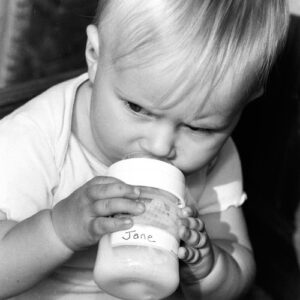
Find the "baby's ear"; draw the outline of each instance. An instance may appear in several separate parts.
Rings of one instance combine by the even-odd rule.
[[[99,51],[99,36],[97,27],[94,25],[89,25],[87,28],[87,41],[85,53],[88,70],[89,78],[91,82],[94,82],[95,77],[98,65]]]

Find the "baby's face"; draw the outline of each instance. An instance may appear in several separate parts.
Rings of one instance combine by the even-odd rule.
[[[229,75],[210,93],[204,89],[186,90],[179,85],[174,85],[175,77],[174,72],[163,72],[160,66],[129,68],[122,70],[116,70],[113,66],[108,67],[99,67],[95,79],[91,107],[91,121],[94,141],[96,142],[98,158],[108,165],[121,159],[128,154],[139,153],[150,155],[167,160],[187,174],[205,166],[217,153],[233,129],[239,118],[240,111],[237,107],[241,101],[242,93],[238,79],[233,85],[233,78]]]

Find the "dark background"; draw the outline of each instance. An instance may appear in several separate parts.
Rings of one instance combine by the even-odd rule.
[[[243,169],[245,188],[249,198],[244,207],[258,267],[257,283],[276,300],[300,300],[300,282],[299,267],[297,263],[295,249],[293,245],[293,235],[295,231],[295,212],[299,202],[299,189],[300,153],[299,148],[300,120],[299,108],[300,100],[300,17],[292,16],[287,43],[283,53],[278,59],[271,72],[266,89],[265,94],[247,107],[234,133],[234,138],[240,153]]]

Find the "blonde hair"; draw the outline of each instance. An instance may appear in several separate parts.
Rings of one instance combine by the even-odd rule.
[[[176,70],[179,78],[175,84],[186,82],[186,92],[195,85],[217,84],[228,69],[233,67],[238,74],[251,73],[253,89],[263,83],[274,60],[285,40],[289,19],[287,5],[285,0],[99,0],[99,4],[96,23],[99,28],[100,36],[104,36],[102,46],[107,49],[114,65],[121,67],[132,67],[143,64],[148,65],[158,62],[167,68]]]

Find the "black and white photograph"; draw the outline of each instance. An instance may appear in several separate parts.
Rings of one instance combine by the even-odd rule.
[[[0,0],[0,300],[300,300],[300,0]]]

